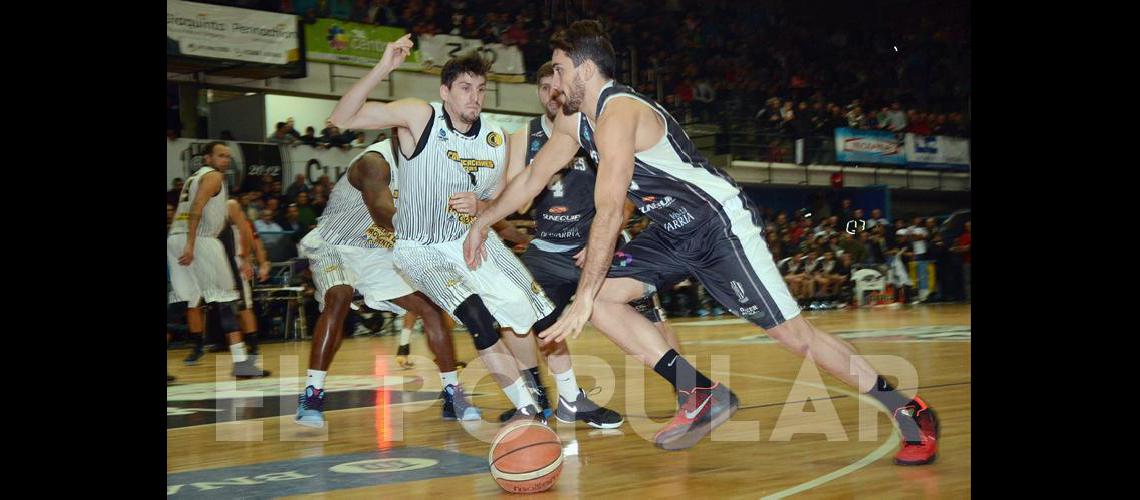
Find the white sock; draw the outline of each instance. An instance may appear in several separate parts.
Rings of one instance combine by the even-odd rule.
[[[532,405],[536,408],[539,408],[525,382],[524,378],[520,376],[514,383],[502,389],[517,410],[528,405]]]
[[[240,363],[246,361],[247,357],[244,342],[239,342],[229,346],[230,351],[234,359],[234,363]]]
[[[560,397],[572,403],[577,397],[579,388],[572,368],[561,374],[554,374],[558,393]]]
[[[307,372],[307,377],[306,386],[312,386],[316,389],[323,390],[327,373],[327,371],[308,369]]]
[[[410,340],[410,336],[412,332],[410,328],[402,328],[399,341],[399,345],[408,345]]]
[[[458,382],[457,371],[452,371],[448,372],[441,372],[440,376],[443,387],[450,385],[458,386]]]

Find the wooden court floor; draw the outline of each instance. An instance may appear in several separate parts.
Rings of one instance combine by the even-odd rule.
[[[914,387],[938,411],[942,425],[939,458],[933,465],[903,468],[891,462],[899,440],[887,417],[859,399],[851,388],[773,343],[760,330],[733,317],[672,319],[685,355],[700,369],[730,386],[741,398],[741,407],[732,420],[693,448],[672,453],[654,447],[650,438],[676,411],[669,386],[650,369],[631,359],[590,326],[571,345],[578,381],[596,401],[625,414],[626,422],[620,429],[603,430],[550,422],[563,441],[565,459],[559,481],[552,490],[535,496],[566,498],[660,497],[671,498],[970,498],[971,396],[970,310],[968,305],[933,305],[802,313],[817,325],[849,341],[882,372],[898,378],[900,387]],[[473,402],[483,410],[483,421],[463,424],[440,420],[439,378],[422,334],[412,335],[412,354],[422,356],[412,370],[401,370],[394,361],[397,337],[368,337],[345,340],[329,373],[325,430],[306,429],[291,422],[298,392],[302,390],[309,349],[307,341],[263,345],[263,364],[274,373],[271,379],[235,382],[228,377],[229,360],[211,353],[195,368],[181,365],[186,350],[168,351],[168,368],[179,380],[168,388],[167,468],[169,497],[443,498],[504,495],[487,471],[488,442],[499,427],[497,415],[510,405],[475,356],[468,334],[455,332],[457,356],[472,363],[459,375]],[[554,392],[554,380],[543,367],[544,383]]]

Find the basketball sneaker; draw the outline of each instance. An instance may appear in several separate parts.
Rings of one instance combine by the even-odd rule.
[[[415,364],[408,359],[410,348],[409,344],[399,345],[397,353],[396,360],[398,364],[401,368],[408,369],[412,368]]]
[[[325,420],[323,416],[323,403],[325,392],[323,389],[316,389],[312,386],[307,386],[304,393],[299,396],[297,412],[295,420],[298,424],[310,427],[319,428],[323,428],[325,424]]]
[[[511,420],[521,420],[519,419],[532,420],[547,425],[547,420],[543,412],[533,405],[529,404],[521,408],[519,408]]]
[[[462,388],[458,386],[450,384],[444,387],[441,396],[444,401],[442,412],[442,418],[445,420],[454,420],[469,421],[481,419],[481,413],[479,409],[470,403]]]
[[[598,405],[590,400],[581,388],[572,403],[560,395],[558,407],[554,414],[559,422],[568,423],[573,423],[578,420],[582,421],[592,427],[602,429],[613,429],[621,426],[624,422],[624,418],[617,412]]]
[[[548,419],[553,413],[546,391],[545,387],[541,386],[531,386],[527,384],[533,397],[538,404],[544,419]],[[505,422],[514,417],[518,409],[512,408],[503,412],[499,418],[501,422]]]
[[[233,376],[240,380],[256,378],[268,377],[272,372],[259,368],[256,364],[257,356],[249,355],[245,361],[233,363]]]
[[[899,465],[921,465],[933,462],[937,457],[937,441],[940,436],[940,423],[935,411],[931,408],[920,398],[916,396],[911,402],[897,410],[893,416],[898,423],[903,436],[903,443],[901,448],[895,456],[895,463]]]
[[[195,346],[187,357],[183,361],[185,365],[196,365],[199,361],[205,354],[204,350],[202,346]]]
[[[739,401],[736,395],[726,386],[718,382],[707,388],[696,387],[692,390],[672,421],[655,434],[654,441],[657,446],[667,450],[681,450],[693,446],[716,427],[722,424],[735,413],[739,406]]]

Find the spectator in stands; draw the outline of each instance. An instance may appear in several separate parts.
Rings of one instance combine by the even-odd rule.
[[[522,46],[527,44],[529,39],[529,35],[526,29],[524,16],[520,14],[516,16],[515,21],[502,35],[502,43],[511,46]]]
[[[970,302],[971,298],[971,221],[966,221],[963,225],[963,232],[956,239],[953,246],[949,249],[952,253],[957,255],[961,262],[962,278],[962,286],[965,300]]]
[[[326,173],[318,178],[316,185],[321,185],[324,189],[324,193],[330,193],[333,187],[331,179]]]
[[[908,112],[908,132],[918,135],[930,135],[931,131],[924,114],[913,109]]]
[[[852,200],[848,198],[843,198],[837,213],[838,217],[835,224],[845,226],[847,221],[852,219],[853,213],[853,204]]]
[[[866,239],[866,231],[858,231],[857,234],[860,235],[858,239],[853,235],[844,231],[838,235],[838,240],[837,245],[842,252],[842,256],[850,254],[855,262],[864,262],[867,257],[867,250],[864,242]]]
[[[285,194],[285,201],[291,203],[295,201],[298,194],[304,192],[308,192],[310,188],[306,182],[304,174],[297,174],[293,183],[288,188]]]
[[[885,125],[888,130],[898,133],[902,133],[906,131],[908,126],[907,115],[903,112],[900,101],[893,102],[889,111],[887,120]]]
[[[845,126],[852,128],[863,128],[865,117],[861,106],[855,105],[846,115],[847,125]]]
[[[702,76],[697,82],[694,88],[694,101],[695,111],[699,120],[706,121],[711,119],[711,115],[716,97],[716,91],[714,87],[707,76]]]
[[[273,232],[282,232],[285,230],[274,220],[276,213],[269,208],[262,210],[260,218],[254,221],[254,228],[258,233]]]
[[[239,200],[239,204],[241,204],[241,199],[245,198],[245,203],[243,207],[245,210],[245,214],[248,220],[256,220],[260,215],[260,211],[265,208],[261,190],[256,188],[238,196]]]
[[[805,256],[803,252],[797,250],[790,258],[782,259],[777,265],[787,284],[790,292],[797,301],[801,304],[805,304],[810,300],[814,293],[814,283],[804,271],[804,262]]]
[[[295,233],[299,233],[303,227],[300,221],[300,213],[298,205],[295,203],[291,203],[286,209],[284,217],[277,220],[278,225],[286,232]]]
[[[175,178],[172,182],[172,188],[167,193],[167,204],[177,206],[179,201],[184,184],[184,180],[181,178]]]
[[[294,144],[300,140],[301,134],[296,130],[295,125],[295,121],[293,117],[288,117],[286,121],[286,133],[294,137]]]
[[[823,293],[825,308],[840,308],[846,306],[846,302],[839,299],[842,289],[848,280],[850,271],[849,266],[842,266],[833,252],[826,252],[820,264],[819,275],[821,279],[827,283]],[[846,253],[844,256],[850,258]]]
[[[299,138],[299,143],[314,147],[318,146],[318,139],[315,135],[315,128],[309,125],[306,129],[306,133]]]
[[[317,183],[309,193],[310,200],[310,204],[316,216],[319,217],[323,214],[324,209],[327,203],[327,190],[323,184]]]
[[[274,215],[275,220],[279,212],[280,206],[279,197],[275,196],[271,196],[265,200],[265,210],[271,211]]]
[[[934,264],[934,274],[935,286],[931,293],[933,301],[942,301],[953,295],[953,291],[956,286],[956,276],[949,272],[951,265],[950,261],[951,255],[941,233],[935,231],[929,239],[927,259]]]
[[[889,221],[885,218],[882,217],[882,213],[880,209],[876,208],[871,210],[871,217],[867,221],[867,229],[871,229],[879,225],[885,226],[889,225]]]
[[[308,192],[302,192],[297,195],[296,202],[299,213],[298,221],[301,226],[301,231],[306,233],[316,226],[316,222],[317,215],[311,204]]]
[[[782,120],[780,112],[781,108],[781,104],[779,98],[773,97],[767,100],[766,106],[756,113],[755,118],[760,124],[760,128],[764,130],[774,130],[778,129]]]
[[[292,145],[297,140],[294,136],[288,133],[286,122],[277,122],[275,126],[275,132],[267,137],[266,142],[275,143],[285,145]]]
[[[362,132],[357,132],[354,139],[350,144],[350,147],[355,148],[363,148],[367,146],[365,139],[365,134]]]

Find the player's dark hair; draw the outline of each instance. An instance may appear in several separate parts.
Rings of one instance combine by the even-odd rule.
[[[225,146],[225,142],[221,141],[213,141],[208,143],[202,150],[204,155],[213,155],[213,151],[216,146]]]
[[[540,81],[543,77],[544,78],[552,76],[554,72],[553,65],[553,61],[547,61],[539,68],[536,74],[536,83]]]
[[[441,71],[441,84],[449,88],[458,77],[464,74],[469,74],[486,78],[490,66],[489,62],[482,58],[477,52],[473,51],[465,55],[453,58],[444,65]]]
[[[616,63],[615,52],[600,22],[593,20],[580,20],[572,23],[569,27],[554,34],[551,39],[552,49],[559,49],[565,52],[571,59],[576,67],[589,58],[594,63],[605,78],[613,78],[615,71]]]

